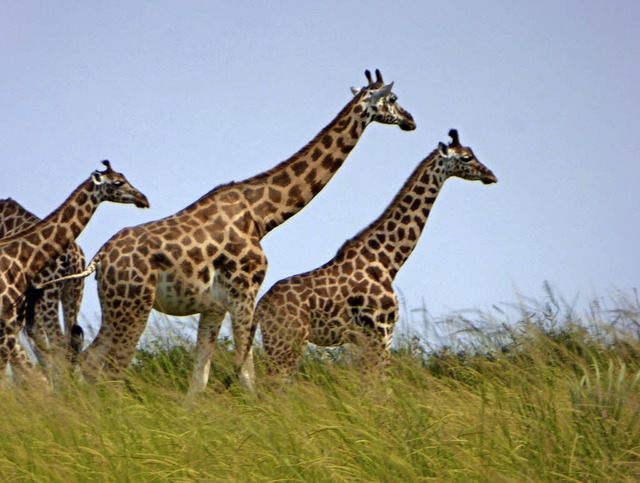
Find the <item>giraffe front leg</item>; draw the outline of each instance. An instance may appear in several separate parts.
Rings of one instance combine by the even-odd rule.
[[[20,343],[17,334],[9,330],[8,333],[3,334],[2,339],[7,342],[8,352],[8,360],[11,364],[14,379],[16,382],[25,383],[33,382],[45,385],[45,387],[50,388],[47,378],[40,372],[35,370],[32,362]]]
[[[354,321],[357,327],[354,331],[350,331],[351,335],[351,340],[357,347],[359,352],[357,365],[361,371],[372,374],[377,374],[389,366],[394,327],[397,316],[397,310],[393,307],[377,308],[369,307],[355,311]]]
[[[41,374],[34,371],[32,362],[20,344],[18,336],[22,327],[22,320],[17,311],[16,307],[12,306],[10,309],[3,313],[0,322],[0,373],[5,379],[7,365],[11,363],[13,371],[13,376],[16,381],[28,381],[47,382],[45,377]]]
[[[199,319],[193,371],[188,391],[188,397],[203,392],[208,382],[212,356],[226,311],[223,309],[207,312],[201,314]]]

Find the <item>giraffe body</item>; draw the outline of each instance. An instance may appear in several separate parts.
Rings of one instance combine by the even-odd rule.
[[[30,361],[18,341],[18,334],[24,324],[20,308],[22,298],[41,271],[62,254],[77,237],[88,222],[99,204],[104,201],[135,204],[140,207],[148,207],[149,204],[145,196],[132,186],[123,175],[112,170],[109,161],[104,161],[107,170],[93,172],[89,178],[74,190],[64,203],[45,219],[18,233],[0,240],[0,374],[4,373],[5,366],[10,361],[17,372],[28,372],[30,368]]]
[[[48,370],[51,366],[52,358],[68,350],[73,343],[72,334],[81,332],[78,322],[78,318],[84,285],[84,279],[73,279],[60,284],[48,286],[36,303],[34,318],[26,327],[27,333],[34,343],[34,351],[39,363]],[[73,241],[58,258],[52,260],[39,272],[33,277],[32,282],[37,285],[83,270],[85,265],[84,255],[79,245]],[[17,202],[10,199],[0,200],[0,239],[19,233],[41,221],[38,217],[27,210]],[[64,335],[59,320],[59,309],[61,305],[64,318]]]
[[[302,353],[309,342],[321,346],[336,346],[348,343],[353,343],[360,347],[362,367],[371,369],[384,367],[388,362],[393,330],[398,317],[398,303],[392,285],[398,271],[406,261],[417,243],[440,189],[448,177],[455,176],[470,180],[480,180],[486,184],[497,182],[494,174],[478,161],[470,148],[460,145],[456,130],[450,130],[453,141],[448,146],[442,144],[420,163],[384,212],[368,226],[341,247],[334,258],[317,269],[279,281],[261,298],[256,307],[254,323],[260,324],[269,375],[289,378],[295,373]]]
[[[199,314],[195,361],[189,392],[201,392],[207,384],[212,353],[225,313],[230,314],[236,351],[236,362],[241,384],[252,387],[253,369],[251,343],[252,318],[257,292],[265,276],[267,261],[260,242],[266,234],[302,209],[328,182],[354,147],[368,124],[372,121],[399,125],[404,131],[416,128],[411,115],[398,105],[390,84],[385,85],[379,72],[374,82],[367,70],[368,86],[354,90],[354,97],[331,122],[302,149],[270,170],[241,182],[234,182],[215,188],[191,205],[169,217],[120,231],[101,248],[81,277],[97,269],[98,289],[102,312],[102,325],[97,337],[80,357],[81,367],[89,377],[103,370],[106,377],[119,379],[131,360],[152,308],[170,315]]]

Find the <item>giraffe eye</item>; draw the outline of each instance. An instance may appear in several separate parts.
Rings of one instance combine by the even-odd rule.
[[[461,160],[466,163],[471,161],[473,156],[465,155],[461,157]]]
[[[123,181],[119,180],[116,181],[114,181],[113,184],[115,187],[121,187],[124,183]]]

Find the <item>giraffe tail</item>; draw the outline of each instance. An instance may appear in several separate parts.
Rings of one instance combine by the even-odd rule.
[[[37,290],[41,290],[53,284],[60,283],[65,281],[78,279],[85,278],[91,274],[95,272],[98,267],[99,263],[98,255],[96,255],[83,271],[73,274],[64,276],[41,283],[32,285],[33,289]]]

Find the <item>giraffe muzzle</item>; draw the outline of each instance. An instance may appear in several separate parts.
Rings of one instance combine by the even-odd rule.
[[[136,199],[134,203],[135,206],[139,208],[149,208],[150,204],[148,200],[145,195],[140,194]]]
[[[402,121],[399,125],[400,129],[404,131],[412,131],[416,129],[416,124],[412,116],[408,113],[407,114],[407,118],[402,120]]]
[[[490,171],[486,172],[488,173],[483,174],[481,178],[480,179],[483,184],[493,184],[498,182],[497,177]]]

